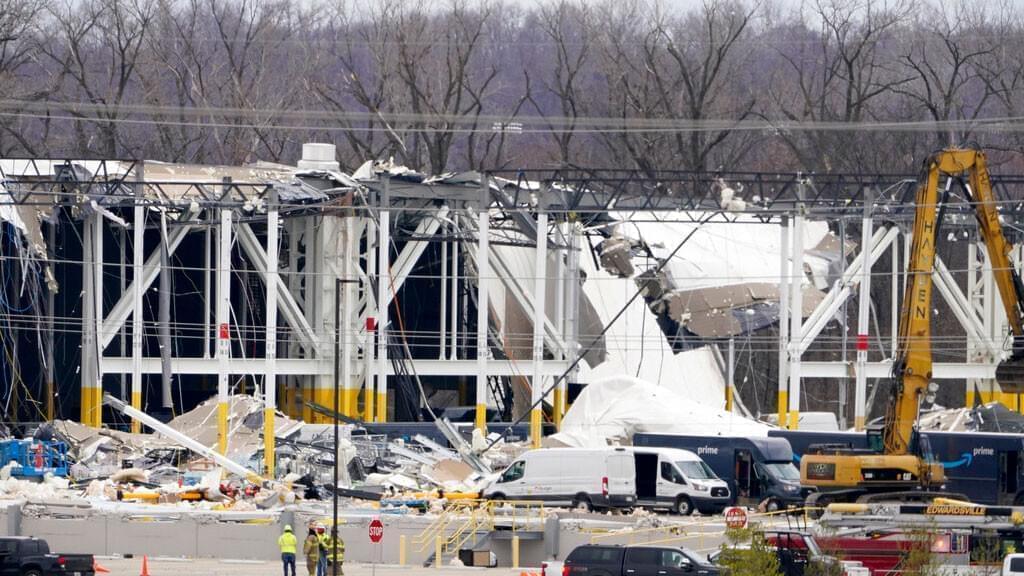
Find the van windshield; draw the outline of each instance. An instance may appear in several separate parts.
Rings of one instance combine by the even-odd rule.
[[[687,478],[698,480],[705,479],[713,479],[717,478],[713,471],[702,461],[678,461],[674,463]]]
[[[800,474],[797,468],[792,463],[776,462],[764,464],[764,468],[774,477],[778,479],[798,481],[800,480]]]

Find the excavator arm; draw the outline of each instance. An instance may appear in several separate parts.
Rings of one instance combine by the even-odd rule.
[[[894,383],[887,409],[883,433],[885,454],[900,455],[908,453],[918,415],[920,400],[932,377],[932,356],[930,336],[932,277],[934,270],[941,200],[938,187],[940,175],[955,177],[966,172],[981,236],[986,246],[993,273],[1009,322],[1013,338],[1013,353],[1009,362],[1001,364],[997,370],[997,378],[1005,391],[1024,392],[1024,370],[1016,360],[1024,360],[1024,306],[1024,288],[1009,259],[1011,247],[1002,232],[987,170],[985,156],[981,151],[964,149],[945,149],[931,156],[925,163],[922,182],[917,191],[914,223],[906,290],[901,310],[898,353],[894,365]]]

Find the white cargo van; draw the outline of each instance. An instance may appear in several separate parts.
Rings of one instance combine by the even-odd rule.
[[[575,448],[554,448],[527,451],[515,461],[483,490],[484,497],[493,500],[536,500],[555,505],[565,505],[587,510],[598,508],[633,507],[636,500],[634,455],[622,448],[581,449]]]
[[[704,514],[718,514],[729,504],[730,496],[728,484],[719,478],[705,462],[693,452],[681,449],[650,447],[633,447],[636,475],[635,480],[638,506],[654,509],[669,509],[680,515],[690,515],[695,509]]]

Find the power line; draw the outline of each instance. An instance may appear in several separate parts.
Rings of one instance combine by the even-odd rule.
[[[644,118],[633,117],[537,116],[367,111],[363,112],[274,108],[185,107],[139,104],[101,104],[66,101],[36,101],[0,99],[0,116],[76,121],[104,124],[172,125],[189,127],[362,132],[391,132],[395,130],[416,133],[466,133],[547,134],[565,131],[577,133],[656,133],[746,131],[778,133],[797,132],[933,132],[968,129],[973,132],[1012,133],[1024,132],[1024,115],[953,120],[823,121],[776,119],[696,119],[665,117]],[[341,123],[362,123],[366,125],[287,124],[282,122],[300,120],[334,121]],[[257,120],[250,123],[219,121],[213,119]],[[124,118],[143,115],[151,118]],[[82,116],[87,113],[103,116]]]

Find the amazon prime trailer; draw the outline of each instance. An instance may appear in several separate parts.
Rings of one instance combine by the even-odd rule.
[[[943,464],[946,477],[946,491],[965,495],[973,502],[991,505],[1024,505],[1024,434],[977,432],[942,432],[929,431],[920,433],[926,456],[930,452],[931,457]],[[841,445],[859,449],[869,449],[867,434],[860,432],[826,432],[779,430],[771,430],[768,435],[787,439],[791,446],[795,461],[799,462],[800,457],[814,445]]]

